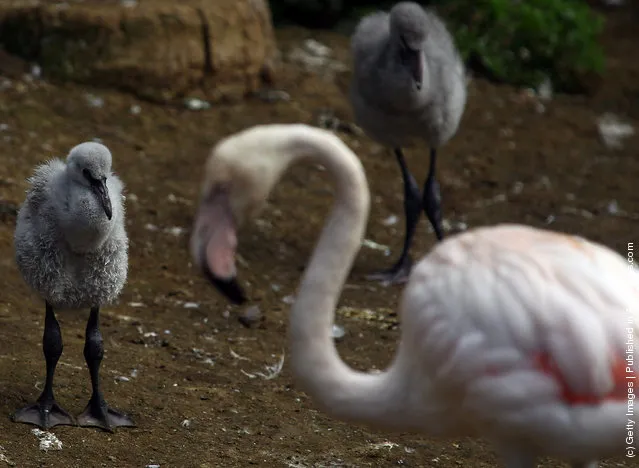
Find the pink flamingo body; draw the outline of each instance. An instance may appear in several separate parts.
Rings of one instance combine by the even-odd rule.
[[[354,370],[339,358],[331,336],[334,311],[364,235],[371,201],[364,171],[359,159],[338,137],[326,131],[300,124],[258,126],[231,136],[218,143],[207,162],[200,206],[190,246],[195,262],[225,295],[238,304],[245,298],[235,279],[236,230],[245,221],[257,215],[271,190],[290,165],[301,160],[323,165],[334,180],[336,201],[303,276],[290,316],[291,366],[299,386],[313,398],[319,408],[334,418],[387,431],[414,431],[441,437],[476,435],[491,440],[508,468],[533,467],[538,456],[553,456],[571,461],[573,467],[594,467],[601,457],[621,454],[625,446],[629,385],[639,369],[630,357],[629,342],[636,342],[639,319],[639,275],[629,269],[627,261],[610,249],[574,236],[512,224],[477,228],[443,241],[416,265],[405,288],[399,310],[403,330],[395,358],[385,371],[373,374]]]

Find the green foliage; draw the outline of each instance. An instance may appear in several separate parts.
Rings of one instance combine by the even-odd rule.
[[[476,68],[496,80],[522,86],[537,86],[544,78],[549,78],[556,89],[568,92],[579,92],[588,86],[588,79],[602,72],[604,65],[603,51],[597,40],[603,26],[603,20],[597,15],[581,0],[440,0],[437,8],[450,26],[464,59]]]
[[[549,78],[556,90],[568,92],[580,92],[589,89],[603,70],[604,64],[603,51],[597,39],[603,26],[603,19],[592,10],[584,0],[439,0],[417,1],[426,7],[434,7],[447,23],[465,60],[472,69],[494,80],[521,86],[537,87],[544,79]],[[269,0],[277,24],[295,23],[313,27],[338,27],[348,23],[350,29],[352,23],[366,14],[379,9],[388,10],[397,0]]]

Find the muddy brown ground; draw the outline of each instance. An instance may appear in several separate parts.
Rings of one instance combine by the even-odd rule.
[[[286,64],[277,85],[291,94],[292,100],[270,103],[255,99],[196,112],[179,107],[153,105],[119,93],[19,79],[0,92],[0,160],[0,199],[4,205],[0,228],[0,454],[19,467],[142,467],[155,463],[162,467],[335,466],[492,467],[497,463],[490,446],[478,439],[440,441],[412,434],[386,435],[336,422],[316,411],[311,401],[294,387],[286,360],[281,374],[268,381],[255,373],[277,363],[286,348],[287,296],[293,293],[332,199],[324,173],[312,167],[295,167],[278,187],[261,219],[242,230],[240,276],[247,283],[251,300],[263,310],[264,321],[258,328],[245,328],[238,320],[238,309],[231,307],[192,269],[186,247],[202,166],[211,146],[221,137],[251,125],[270,122],[316,122],[325,108],[347,122],[352,118],[345,95],[348,73],[331,82]],[[639,242],[639,164],[636,134],[619,150],[609,150],[599,138],[596,121],[603,112],[615,112],[639,129],[639,66],[633,49],[639,41],[635,19],[622,10],[609,23],[605,41],[609,63],[602,89],[594,96],[555,96],[540,113],[537,101],[523,91],[474,79],[471,84],[467,110],[457,137],[443,150],[439,173],[446,217],[455,227],[462,221],[470,227],[505,222],[525,223],[580,234],[604,243],[625,254],[628,242]],[[57,427],[52,430],[63,443],[63,450],[40,451],[31,426],[11,423],[10,413],[37,398],[45,375],[41,344],[44,304],[27,288],[14,265],[12,243],[15,219],[7,205],[22,203],[28,177],[34,165],[52,156],[64,156],[74,144],[98,137],[114,151],[115,169],[126,182],[130,255],[130,278],[118,304],[103,309],[102,327],[106,349],[102,372],[108,402],[134,415],[139,428],[110,433],[85,428]],[[391,262],[401,245],[403,224],[401,182],[393,156],[364,136],[339,133],[364,161],[374,198],[367,237],[392,249],[391,256],[363,247],[340,305],[379,310],[387,321],[377,322],[337,316],[348,333],[337,345],[344,360],[358,369],[383,368],[391,359],[399,334],[387,309],[395,309],[401,288],[368,283],[361,275]],[[81,411],[89,396],[89,381],[82,354],[86,312],[59,312],[66,347],[56,375],[57,398],[72,414]],[[280,45],[284,50],[311,36],[332,46],[339,58],[347,63],[347,39],[342,36],[291,29],[279,32]],[[408,160],[419,180],[426,176],[426,147],[410,150]],[[413,253],[422,256],[432,247],[435,238],[422,221]],[[630,459],[606,460],[602,466],[639,466]],[[86,92],[104,99],[100,109],[89,105]],[[381,222],[395,214],[400,222],[390,227]],[[543,466],[559,466],[555,461],[545,460]]]

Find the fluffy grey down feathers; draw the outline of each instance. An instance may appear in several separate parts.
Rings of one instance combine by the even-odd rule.
[[[122,193],[123,185],[120,179],[111,173],[111,154],[107,148],[96,143],[84,143],[72,149],[66,164],[58,158],[37,167],[29,181],[31,185],[27,192],[26,200],[19,211],[14,239],[17,265],[26,282],[55,308],[71,309],[93,307],[112,302],[120,293],[126,281],[128,266],[128,240],[124,225],[125,212]],[[106,178],[106,183],[111,201],[113,214],[110,221],[89,187],[81,182],[82,169],[88,169]]]
[[[426,140],[431,147],[438,147],[446,142],[456,133],[465,107],[467,95],[465,70],[452,38],[441,19],[433,12],[422,9],[419,5],[404,2],[395,6],[390,13],[382,12],[373,13],[361,20],[351,39],[351,48],[353,59],[353,77],[350,96],[357,122],[370,136],[382,144],[393,148],[410,147],[415,139]],[[414,87],[399,59],[400,32],[414,33],[413,29],[418,23],[424,38],[422,45],[425,57],[424,86],[419,90]],[[403,13],[409,20],[401,21]]]

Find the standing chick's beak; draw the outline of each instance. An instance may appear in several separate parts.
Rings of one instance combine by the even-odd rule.
[[[108,219],[111,220],[112,218],[112,206],[107,186],[106,185],[106,179],[99,180],[91,181],[92,189],[98,198],[103,208]]]
[[[424,72],[425,58],[423,49],[421,45],[415,42],[411,43],[407,40],[405,36],[401,35],[399,37],[400,45],[399,56],[402,63],[406,68],[413,80],[418,91],[422,89],[423,84]]]
[[[412,77],[413,77],[417,90],[421,90],[423,84],[424,62],[424,54],[422,50],[410,50],[408,54],[408,62],[407,64]]]

